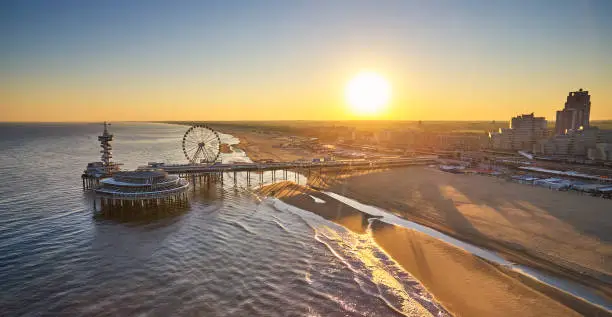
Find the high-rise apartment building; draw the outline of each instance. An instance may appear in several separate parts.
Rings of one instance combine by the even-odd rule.
[[[512,150],[525,150],[532,151],[535,144],[541,139],[547,137],[547,120],[543,117],[535,117],[533,113],[529,114],[525,114],[514,117],[511,120],[509,128],[500,129],[499,132],[492,132],[489,134],[491,147],[495,149]]]
[[[558,135],[567,133],[567,131],[580,129],[581,127],[585,129],[589,127],[590,115],[590,109],[591,105],[589,92],[579,88],[579,91],[571,92],[569,94],[563,110],[557,111],[555,129],[555,133]]]

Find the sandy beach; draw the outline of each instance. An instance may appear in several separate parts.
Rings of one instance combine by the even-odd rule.
[[[214,126],[224,133],[227,133],[239,138],[240,142],[237,147],[248,153],[249,158],[254,161],[264,160],[285,161],[292,161],[304,158],[311,158],[313,154],[303,149],[295,148],[281,148],[279,145],[289,143],[290,137],[271,131],[246,127],[220,125],[222,126]]]
[[[507,259],[574,280],[599,290],[605,297],[612,298],[612,222],[610,201],[597,198],[514,183],[492,177],[452,174],[428,167],[407,167],[389,170],[363,171],[349,175],[332,173],[320,175],[313,174],[309,180],[310,188],[288,183],[276,184],[262,188],[263,194],[277,197],[292,205],[311,211],[340,224],[357,233],[363,233],[368,218],[358,211],[315,190],[322,188],[388,211],[407,219],[427,226],[465,241],[497,252]],[[390,227],[379,224],[372,227],[376,242],[407,270],[423,283],[453,313],[463,316],[573,316],[578,311],[583,315],[606,314],[555,290],[525,279],[434,238],[409,229]],[[241,147],[252,157],[273,156],[279,160],[293,160],[304,154],[273,147],[274,140],[249,131],[230,131],[248,144]],[[325,200],[327,204],[317,204],[311,196]]]
[[[428,235],[412,230],[374,221],[371,233],[377,243],[395,260],[423,284],[449,311],[458,316],[580,316],[580,314],[540,291],[544,286],[530,287],[510,275],[502,268]],[[365,230],[369,216],[337,200],[310,188],[289,182],[282,182],[262,187],[257,193],[267,196],[273,196],[302,209],[311,211],[327,219],[342,225],[348,229],[360,234],[368,234]],[[599,311],[581,307],[583,314],[592,315]],[[317,203],[315,198],[326,201]],[[549,288],[548,292],[558,292]]]
[[[598,288],[611,295],[612,271],[612,205],[609,200],[509,182],[496,178],[473,175],[459,175],[440,171],[434,168],[422,167],[411,167],[376,172],[343,178],[335,178],[331,175],[323,176],[321,185],[330,190],[368,204],[377,206],[401,216],[470,242],[499,252],[511,260],[558,273]]]

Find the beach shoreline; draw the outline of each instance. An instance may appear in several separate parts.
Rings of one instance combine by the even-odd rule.
[[[563,316],[583,315],[604,316],[606,311],[560,290],[446,243],[436,238],[408,228],[400,227],[380,221],[376,217],[363,212],[343,203],[324,193],[309,187],[285,181],[264,186],[256,190],[258,194],[267,197],[274,197],[288,204],[313,213],[341,225],[358,234],[366,234],[370,222],[370,233],[378,245],[392,258],[426,287],[442,305],[455,314],[466,316]]]
[[[528,243],[529,235],[518,240],[508,239],[512,232],[522,234],[519,223],[499,236],[490,233],[507,224],[504,220],[483,218],[477,214],[483,210],[491,214],[493,203],[477,203],[466,200],[464,193],[451,192],[441,197],[427,197],[411,202],[406,197],[407,190],[401,191],[394,190],[388,191],[388,187],[401,188],[403,179],[415,176],[414,170],[421,171],[414,181],[404,185],[413,185],[423,180],[435,179],[434,186],[451,188],[457,180],[476,183],[472,186],[486,188],[491,186],[512,187],[509,191],[536,191],[553,201],[576,198],[566,194],[520,184],[511,184],[501,179],[472,175],[456,175],[422,167],[411,167],[403,169],[368,171],[347,175],[311,173],[308,182],[312,189],[324,189],[388,211],[406,219],[434,229],[458,239],[498,253],[509,261],[522,264],[548,273],[575,281],[596,290],[606,298],[612,298],[612,286],[607,282],[611,275],[612,246],[603,238],[592,238],[573,231],[562,220],[555,223],[553,217],[545,215],[536,219],[538,226],[564,227],[560,230],[547,232],[543,250]],[[274,138],[264,137],[252,129],[222,129],[240,139],[239,147],[252,158],[272,157],[280,161],[294,160],[305,153],[297,153],[273,146],[278,142]],[[512,278],[584,314],[603,311],[579,299],[517,273],[505,270],[504,275]],[[311,199],[312,192],[302,198],[298,195],[280,198],[290,204],[317,213],[322,213],[320,204],[304,204]],[[532,213],[539,214],[546,213],[547,208],[539,208],[524,198],[519,205],[509,209],[508,214]],[[439,213],[424,213],[414,206],[430,199],[438,202]],[[595,213],[601,214],[607,201],[584,196],[580,199],[595,200],[589,205],[598,204],[600,210]],[[595,234],[605,235],[609,222],[594,224],[593,228],[603,228]],[[361,220],[343,221],[342,225],[355,229]],[[564,244],[563,239],[568,239],[572,245],[567,251],[558,247]],[[591,256],[580,257],[590,253],[596,253],[595,257],[600,257],[599,261]],[[577,236],[580,243],[571,242]],[[338,222],[328,215],[327,219]],[[525,219],[521,224],[534,219]],[[531,228],[529,234],[538,229]],[[507,202],[502,202],[506,209]]]
[[[607,201],[587,196],[574,195],[478,175],[457,175],[423,167],[411,167],[350,176],[313,175],[309,181],[314,187],[327,190],[391,212],[403,218],[434,229],[453,237],[499,253],[509,260],[565,277],[599,290],[612,299],[611,271],[612,267],[612,247],[608,241],[611,237],[610,220],[606,220]],[[524,200],[518,202],[534,208],[526,211],[515,205],[510,207],[502,203],[496,209],[482,202],[477,203],[467,202],[468,198],[443,178],[453,179],[474,187],[483,186],[482,191],[496,193],[496,187],[510,187],[544,200],[556,201],[558,212],[569,218],[567,210],[574,211],[573,207],[585,204],[594,215],[578,214],[573,217],[590,220],[591,227],[600,229],[594,235],[584,234],[571,227],[578,219],[555,220],[553,216],[546,214],[520,220],[514,219],[486,219],[499,217],[497,209],[510,209],[502,211],[511,216],[522,217],[521,213],[546,213],[548,209],[538,208]],[[410,191],[410,186],[401,186],[404,174],[409,174],[413,178],[408,185],[431,182],[455,191],[439,197],[420,197],[411,202],[405,195],[396,192],[398,188]],[[375,194],[371,193],[377,188],[388,189]],[[427,199],[434,201],[427,206]],[[573,198],[581,201],[572,203]]]
[[[605,213],[612,205],[610,201],[509,182],[501,179],[476,175],[458,175],[424,167],[408,167],[374,171],[362,171],[345,175],[333,173],[319,175],[315,172],[310,174],[308,184],[316,188],[325,189],[391,212],[397,215],[482,247],[500,252],[512,260],[576,279],[592,284],[603,280],[604,286],[602,290],[612,296],[612,218]],[[261,149],[266,148],[275,154],[275,158],[285,161],[293,160],[297,154],[289,150],[271,147],[277,142],[272,138],[258,137],[259,133],[249,129],[230,128],[226,131],[241,140],[239,146],[255,161],[254,157],[262,157]],[[537,246],[528,240],[534,237],[546,247]],[[559,246],[568,242],[572,248],[556,250]],[[243,142],[257,139],[258,148],[252,143],[245,146]],[[493,232],[498,228],[504,229],[501,235]]]

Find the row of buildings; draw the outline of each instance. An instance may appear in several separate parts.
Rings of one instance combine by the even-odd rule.
[[[603,130],[590,126],[590,114],[591,104],[589,92],[581,89],[568,94],[564,109],[557,111],[554,131],[547,129],[547,120],[543,117],[536,117],[533,113],[521,115],[512,118],[509,128],[503,128],[496,132],[489,133],[489,147],[498,150],[520,150],[529,151],[539,155],[564,158],[577,158],[604,161],[612,161],[612,130]]]
[[[546,119],[543,117],[535,117],[533,113],[516,116],[518,117],[512,117],[509,128],[500,128],[498,132],[493,132],[489,133],[491,147],[495,149],[504,150],[532,150],[538,141],[548,136],[547,123]]]
[[[335,127],[321,128],[318,135],[320,141],[348,145],[367,145],[388,148],[394,148],[430,150],[463,150],[467,151],[474,150],[479,150],[487,147],[488,141],[487,135],[482,133],[464,132],[450,131],[452,132],[437,132],[427,131],[421,128],[420,125],[416,127],[392,128],[386,128],[378,130],[359,130],[353,127]]]

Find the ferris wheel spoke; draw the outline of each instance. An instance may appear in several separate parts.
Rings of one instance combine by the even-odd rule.
[[[189,141],[194,143],[198,143],[198,140],[196,135],[194,134],[190,134],[188,137]],[[196,133],[197,133],[197,131],[193,131]]]
[[[193,148],[194,147],[198,147],[198,143],[191,141],[189,141],[187,145],[187,147]]]
[[[193,146],[186,151],[189,153],[195,153],[194,150],[197,150],[198,146]]]
[[[200,157],[204,155],[202,147],[198,147],[198,148],[195,155],[194,156],[194,160],[199,158]],[[196,161],[196,163],[199,163],[199,161]]]
[[[197,162],[196,161],[196,158],[198,154],[198,151],[195,152],[191,155],[189,157],[189,161],[193,163]]]
[[[207,162],[207,163],[211,161],[211,160],[205,148],[202,148],[202,152],[204,156],[205,162]]]
[[[197,135],[195,135],[195,137],[197,140],[201,140],[202,135],[202,131],[201,129],[197,129],[197,131],[196,129]]]
[[[216,138],[217,140],[217,135],[216,137],[215,133],[210,133],[212,134],[208,135],[207,140],[206,138],[205,142],[210,142],[215,140]]]
[[[209,150],[211,149],[205,148],[204,149],[204,150],[207,154],[208,159],[207,157],[209,163],[214,163],[215,159],[215,157],[214,153]]]
[[[206,153],[207,153],[208,160],[209,162],[213,162],[215,160],[215,156],[214,153],[212,153],[209,149],[205,148],[204,151]]]
[[[202,140],[205,142],[209,142],[211,138],[211,134],[207,133],[207,134],[202,136]]]

